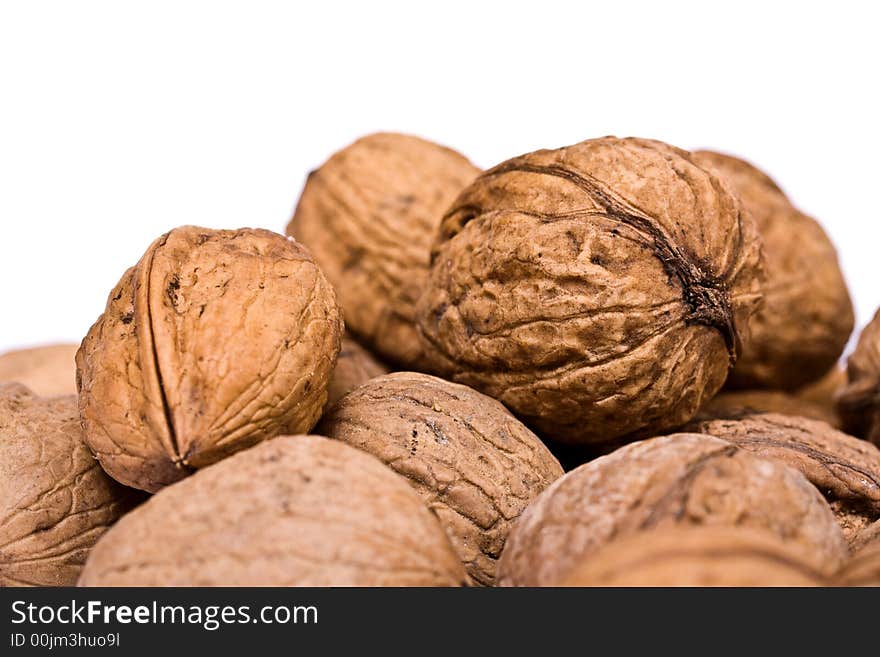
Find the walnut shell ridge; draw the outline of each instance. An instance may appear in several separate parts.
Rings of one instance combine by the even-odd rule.
[[[0,355],[0,382],[17,382],[23,384],[38,395],[47,396],[76,394],[75,355],[79,345],[75,344],[55,344],[10,351]]]
[[[414,325],[414,309],[427,276],[431,244],[444,211],[462,189],[480,172],[460,153],[414,136],[379,132],[362,138],[340,151],[309,176],[286,232],[307,245],[337,292],[348,329],[366,346],[386,361],[403,368],[417,368],[421,361],[421,347]]]
[[[21,384],[0,384],[0,525],[2,532],[0,551],[0,586],[73,586],[92,547],[110,526],[141,498],[136,491],[121,486],[106,474],[83,443],[75,395],[41,398]]]
[[[755,220],[764,245],[766,283],[763,289],[764,303],[751,321],[751,338],[730,376],[729,386],[740,388],[774,388],[792,391],[823,376],[839,359],[853,329],[854,311],[834,246],[818,222],[796,209],[777,185],[764,173],[749,163],[734,157],[710,151],[694,152],[694,160],[725,177]]]
[[[317,422],[326,399],[328,381],[338,353],[343,326],[332,289],[306,250],[292,239],[260,229],[215,230],[182,226],[157,239],[135,266],[128,270],[110,294],[105,312],[87,334],[77,355],[79,404],[85,439],[105,470],[121,483],[153,492],[237,451],[284,432],[307,431]]]
[[[721,387],[748,333],[748,319],[759,304],[762,275],[760,242],[753,222],[721,179],[694,163],[687,152],[650,140],[606,137],[555,150],[542,150],[509,160],[481,174],[457,199],[443,219],[429,280],[418,307],[418,322],[431,370],[497,398],[541,435],[565,443],[599,443],[634,433],[653,435],[685,423]]]
[[[496,401],[469,388],[424,374],[400,372],[373,379],[347,395],[326,414],[316,429],[317,433],[341,440],[376,456],[399,474],[407,478],[439,519],[474,583],[486,585],[493,584],[497,562],[513,522],[535,497],[563,474],[561,465],[539,439]]]
[[[353,339],[347,335],[342,338],[341,346],[335,366],[329,382],[327,400],[324,408],[327,409],[355,388],[378,376],[388,373],[388,368],[376,359],[372,354]]]
[[[467,575],[437,521],[408,483],[373,457],[341,443],[316,436],[283,436],[238,453],[160,492],[114,527],[95,547],[78,582],[80,586],[453,586],[467,583]]]
[[[558,584],[575,565],[612,540],[628,535],[671,525],[700,525],[745,527],[772,532],[785,541],[805,545],[828,572],[833,571],[845,560],[849,549],[826,501],[799,471],[773,460],[762,459],[730,442],[701,434],[676,434],[633,443],[571,471],[546,489],[515,522],[498,566],[497,584],[508,586],[542,586]]]
[[[844,429],[855,435],[880,445],[880,309],[862,331],[855,349],[847,361],[847,383],[838,394],[837,407]]]
[[[688,425],[684,430],[708,434],[731,442],[763,458],[776,459],[800,471],[827,499],[847,539],[851,540],[861,529],[880,516],[880,451],[874,445],[836,430],[825,422],[773,413],[760,413],[696,421]]]
[[[575,567],[562,582],[562,586],[641,587],[666,587],[675,586],[698,587],[758,587],[823,586],[826,582],[821,569],[804,549],[781,540],[772,533],[740,527],[673,527],[625,537],[607,544]]]

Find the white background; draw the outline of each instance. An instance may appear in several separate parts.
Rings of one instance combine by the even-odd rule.
[[[399,3],[267,2],[0,2],[0,350],[55,340],[79,340],[102,310],[109,290],[156,236],[177,225],[190,223],[214,227],[261,226],[283,231],[308,170],[361,134],[383,129],[416,133],[460,149],[482,167],[539,147],[554,147],[605,134],[659,138],[687,148],[712,147],[745,156],[769,171],[803,209],[821,219],[838,245],[862,325],[880,303],[877,269],[880,253],[877,200],[880,153],[877,20],[870,3],[662,2]]]

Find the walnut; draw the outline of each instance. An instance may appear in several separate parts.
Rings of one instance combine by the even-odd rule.
[[[317,422],[326,399],[328,380],[334,365],[342,332],[342,322],[332,290],[306,250],[293,240],[267,231],[248,229],[234,231],[184,227],[157,238],[137,264],[128,270],[110,294],[105,312],[87,334],[77,355],[79,405],[86,441],[108,473],[122,483],[153,492],[239,450],[285,431],[307,431]]]
[[[756,222],[764,244],[767,280],[764,290],[764,304],[752,320],[752,338],[732,372],[728,385],[741,388],[773,388],[794,390],[823,376],[838,360],[853,329],[854,316],[852,304],[838,261],[834,246],[818,222],[796,209],[776,184],[763,172],[743,160],[709,151],[694,152],[695,161],[709,168],[713,168],[726,178]]]
[[[835,419],[834,425],[840,425],[840,420],[836,406],[836,397],[845,385],[847,381],[845,369],[836,364],[827,374],[818,380],[799,389],[796,393],[797,397],[804,400],[822,407]]]
[[[880,519],[864,527],[850,540],[850,549],[855,552],[870,545],[876,545],[880,546]]]
[[[381,363],[368,351],[349,336],[344,336],[341,345],[337,361],[329,382],[327,401],[324,408],[330,407],[349,392],[369,380],[387,373],[387,367]]]
[[[75,371],[75,354],[79,345],[73,344],[56,344],[12,351],[0,355],[0,382],[19,382],[39,395],[47,396],[76,394]]]
[[[861,531],[862,539],[852,544],[854,553],[837,574],[834,583],[838,586],[880,586],[880,523],[875,523]]]
[[[844,428],[852,434],[880,445],[880,309],[861,333],[855,350],[847,361],[847,385],[837,394],[838,410]]]
[[[676,434],[633,443],[569,472],[540,495],[519,518],[510,533],[498,567],[497,581],[501,585],[532,586],[552,585],[561,581],[577,564],[611,540],[642,531],[674,525],[740,526],[770,531],[787,542],[805,545],[828,572],[838,567],[847,556],[847,545],[824,498],[799,472],[775,460],[762,459],[728,441],[700,434]]]
[[[512,523],[535,497],[562,474],[561,466],[538,438],[507,411],[500,403],[469,388],[422,374],[402,372],[373,379],[346,396],[323,418],[316,431],[373,454],[408,479],[440,520],[472,579],[478,584],[491,585],[494,579],[497,561]]]
[[[720,393],[701,409],[697,419],[725,418],[730,419],[745,415],[768,412],[819,420],[835,427],[839,427],[839,419],[836,413],[825,405],[821,405],[800,397],[777,390],[734,390]]]
[[[605,137],[550,151],[539,151],[509,160],[480,175],[458,198],[444,217],[428,283],[419,304],[418,320],[431,370],[499,399],[541,435],[563,442],[603,443],[633,432],[652,435],[685,423],[721,387],[747,333],[748,320],[760,301],[760,243],[754,224],[720,178],[695,164],[688,153],[656,141]]]
[[[117,524],[94,548],[79,581],[80,586],[451,586],[467,583],[467,577],[440,525],[406,481],[373,457],[337,441],[315,436],[284,436],[259,444],[166,488]]]
[[[710,526],[706,527],[673,527],[624,537],[606,545],[577,565],[562,582],[562,586],[641,587],[699,586],[738,587],[822,586],[826,581],[820,568],[806,551],[767,532],[739,527]]]
[[[800,471],[825,496],[841,526],[845,537],[851,539],[861,528],[880,517],[880,451],[873,445],[838,431],[821,421],[772,413],[699,421],[688,425],[685,430],[708,434],[731,442],[763,458],[775,459]]]
[[[72,395],[41,398],[21,384],[0,384],[0,525],[3,529],[0,544],[0,586],[69,586],[74,585],[91,547],[117,519],[141,498],[135,491],[123,487],[107,476],[84,445],[77,410],[76,397]]]
[[[421,292],[428,271],[431,243],[443,213],[461,189],[480,171],[459,153],[431,142],[407,135],[380,133],[362,138],[335,154],[318,169],[310,174],[287,232],[306,244],[338,294],[348,329],[366,346],[390,363],[407,368],[417,367],[421,361],[421,348],[414,326],[414,306]]]

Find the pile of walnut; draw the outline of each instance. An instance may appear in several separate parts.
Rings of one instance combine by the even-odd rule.
[[[863,331],[845,372],[838,365],[853,328],[853,310],[833,245],[817,222],[796,208],[769,176],[742,160],[708,151],[688,152],[657,141],[607,137],[516,157],[482,172],[457,152],[411,136],[376,133],[343,149],[310,174],[285,236],[262,229],[214,230],[186,225],[157,238],[108,293],[105,310],[79,344],[31,349],[0,355],[0,476],[0,585],[163,586],[175,585],[358,586],[755,586],[880,585],[880,373],[880,315]]]

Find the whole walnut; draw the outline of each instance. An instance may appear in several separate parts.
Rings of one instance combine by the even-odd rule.
[[[322,412],[343,329],[333,290],[305,249],[291,239],[261,229],[215,230],[182,226],[162,236],[152,244],[137,265],[128,270],[110,294],[105,311],[85,337],[76,358],[80,413],[87,443],[107,472],[121,483],[153,492],[237,451],[283,432],[309,431]]]
[[[509,160],[481,174],[458,198],[444,217],[428,284],[419,304],[418,321],[432,370],[497,398],[544,437],[571,443],[605,442],[633,432],[653,435],[686,422],[721,387],[747,333],[748,319],[759,303],[761,279],[760,244],[753,222],[720,178],[697,165],[686,152],[656,141],[606,137],[555,150],[542,150]]]
[[[0,543],[0,586],[70,586],[74,584],[93,545],[116,520],[140,499],[136,491],[123,487],[106,475],[83,443],[75,395],[40,398],[22,384],[0,384],[0,525],[2,532]]]
[[[334,155],[308,178],[287,232],[306,244],[336,290],[345,315],[347,328],[366,346],[390,363],[407,368],[419,367],[421,361],[421,347],[414,326],[414,308],[427,276],[431,244],[443,213],[456,196],[480,171],[464,157],[451,149],[413,136],[389,133],[379,133],[363,137]]]
[[[751,322],[752,338],[731,374],[729,386],[743,388],[773,388],[794,390],[823,376],[838,360],[853,329],[854,315],[851,301],[834,246],[818,222],[796,209],[774,181],[756,167],[738,158],[709,151],[694,152],[695,160],[725,177],[755,220],[763,241],[767,276],[764,291],[764,303]]]
[[[57,344],[5,352],[0,357],[0,382],[19,382],[39,395],[48,396],[76,394],[75,370],[75,355],[79,344]]]
[[[477,584],[490,585],[494,582],[496,565],[512,523],[535,497],[562,474],[562,467],[539,439],[496,401],[469,388],[423,374],[400,372],[376,378],[356,389],[331,409],[318,426],[317,432],[371,453],[409,480],[441,522],[471,577]]]
[[[869,440],[880,446],[880,309],[869,324],[863,329],[855,349],[847,363],[847,384],[838,394],[838,410],[844,429],[856,436]]]
[[[346,334],[343,338],[335,367],[329,381],[327,400],[324,408],[328,408],[355,388],[372,379],[388,372],[387,367],[381,363],[367,350]]]
[[[791,416],[797,416],[825,422],[834,427],[839,427],[839,418],[833,410],[824,405],[817,404],[807,399],[778,390],[732,390],[720,393],[701,409],[696,419],[733,418],[742,415],[751,415],[757,413],[778,413]]]
[[[847,539],[851,540],[863,527],[880,517],[880,451],[874,445],[836,430],[826,423],[803,418],[770,413],[697,421],[688,425],[685,430],[708,434],[731,442],[761,457],[780,461],[800,471],[827,499]]]
[[[650,529],[678,525],[739,526],[770,531],[785,541],[805,545],[828,572],[836,569],[847,556],[847,545],[825,500],[801,473],[777,461],[759,458],[733,443],[702,434],[675,434],[633,443],[571,471],[545,490],[526,510],[515,523],[499,563],[497,578],[499,585],[528,586],[554,585],[566,577],[573,567],[613,539]]]
[[[764,587],[823,586],[826,581],[819,567],[807,552],[799,546],[781,540],[772,533],[740,527],[674,527],[623,537],[604,546],[578,564],[561,582],[561,586],[590,587],[706,587]]]
[[[466,575],[439,523],[410,486],[375,458],[342,443],[315,436],[283,436],[245,450],[163,490],[116,525],[94,548],[79,581],[80,586],[452,586],[468,583]]]

